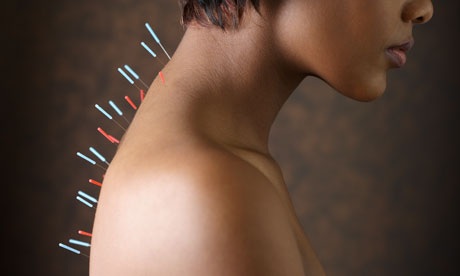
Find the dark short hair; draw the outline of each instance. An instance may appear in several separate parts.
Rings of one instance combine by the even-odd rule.
[[[259,0],[180,0],[180,5],[182,9],[182,17],[181,21],[184,26],[187,26],[190,22],[194,20],[203,25],[207,25],[212,24],[218,26],[223,29],[230,27],[236,28],[243,13],[249,2],[257,11],[259,6]]]

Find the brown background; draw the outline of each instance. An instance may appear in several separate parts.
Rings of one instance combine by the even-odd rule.
[[[281,164],[299,216],[329,275],[457,275],[458,228],[457,203],[459,179],[459,57],[458,28],[459,1],[435,1],[435,16],[429,24],[415,29],[416,44],[405,68],[390,72],[387,92],[379,99],[370,103],[360,103],[345,98],[317,79],[306,79],[286,104],[274,126],[271,143],[272,151]],[[103,117],[94,107],[95,102],[108,108],[107,100],[115,100],[131,119],[133,113],[121,98],[128,94],[138,103],[138,93],[115,69],[128,63],[149,83],[161,67],[138,43],[144,40],[161,55],[143,24],[149,22],[172,54],[184,32],[179,24],[179,10],[176,1],[157,0],[145,1],[73,1],[10,1],[2,4],[1,62],[2,68],[2,116],[3,206],[2,235],[4,243],[2,271],[10,275],[87,275],[88,260],[59,248],[58,243],[73,238],[85,239],[77,235],[77,229],[90,230],[95,212],[74,199],[79,189],[97,196],[98,188],[87,183],[88,178],[101,179],[103,171],[90,166],[75,155],[78,150],[89,155],[88,147],[93,146],[110,159],[115,149],[95,130],[100,125],[116,137],[121,134],[115,125]]]

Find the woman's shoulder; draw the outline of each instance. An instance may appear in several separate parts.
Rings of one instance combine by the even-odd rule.
[[[295,238],[292,234],[285,210],[270,182],[261,172],[249,163],[223,148],[193,145],[171,148],[155,156],[150,154],[138,164],[127,162],[115,163],[103,185],[93,233],[93,244],[92,261],[94,270],[100,269],[111,274],[118,270],[133,275],[149,272],[158,275],[183,275],[183,269],[187,270],[187,275],[224,275],[224,270],[238,276],[254,270],[301,269],[292,262],[298,258]],[[109,268],[101,265],[108,256],[112,259],[121,261]],[[280,262],[272,267],[266,263],[277,258]],[[122,239],[120,244],[110,242]],[[123,170],[116,169],[124,165]]]
[[[114,202],[111,198],[139,202],[143,201],[162,206],[178,204],[192,206],[196,208],[218,208],[222,209],[229,208],[236,212],[235,206],[241,206],[246,209],[248,204],[255,208],[257,203],[277,206],[276,202],[280,201],[277,193],[269,179],[254,165],[223,147],[212,144],[194,143],[186,144],[167,146],[160,148],[140,150],[131,149],[128,155],[121,153],[121,157],[114,159],[104,179],[99,202],[99,206],[104,208],[109,204],[123,204]],[[128,206],[134,207],[137,203],[132,203]]]

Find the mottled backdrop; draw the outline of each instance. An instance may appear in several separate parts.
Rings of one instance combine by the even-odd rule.
[[[379,99],[370,103],[358,103],[342,96],[317,79],[307,79],[298,88],[281,112],[272,132],[271,149],[283,168],[297,212],[329,275],[459,275],[455,254],[458,250],[458,216],[456,212],[459,180],[459,69],[458,16],[460,12],[458,0],[435,1],[435,15],[430,23],[415,29],[416,44],[406,67],[391,72],[386,93]],[[92,167],[76,156],[77,150],[89,154],[88,147],[93,146],[110,159],[115,149],[96,130],[100,125],[116,137],[121,134],[115,125],[103,117],[94,107],[95,102],[108,108],[107,100],[114,100],[124,109],[129,119],[134,113],[122,99],[127,94],[138,104],[139,98],[136,91],[115,69],[127,63],[140,74],[144,81],[150,82],[161,67],[139,44],[144,39],[160,54],[144,26],[148,21],[157,32],[166,48],[173,53],[184,31],[179,24],[179,9],[176,1],[157,0],[143,1],[112,0],[50,1],[8,1],[1,6],[2,128],[2,202],[4,215],[2,220],[3,256],[1,270],[8,275],[88,275],[88,260],[59,248],[57,243],[78,237],[77,230],[91,230],[94,211],[75,200],[78,189],[97,196],[98,188],[88,183],[88,178],[101,179],[103,171],[97,167]]]

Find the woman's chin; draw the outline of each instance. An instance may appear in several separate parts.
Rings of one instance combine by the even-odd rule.
[[[385,91],[386,87],[386,77],[383,81],[382,79],[375,81],[362,81],[351,83],[347,83],[347,85],[339,85],[334,88],[339,92],[345,96],[351,99],[362,102],[370,102],[375,100],[381,97]]]
[[[384,91],[385,90],[374,91],[369,90],[365,91],[361,91],[360,93],[349,97],[357,101],[364,102],[371,102],[379,98],[383,95]]]

